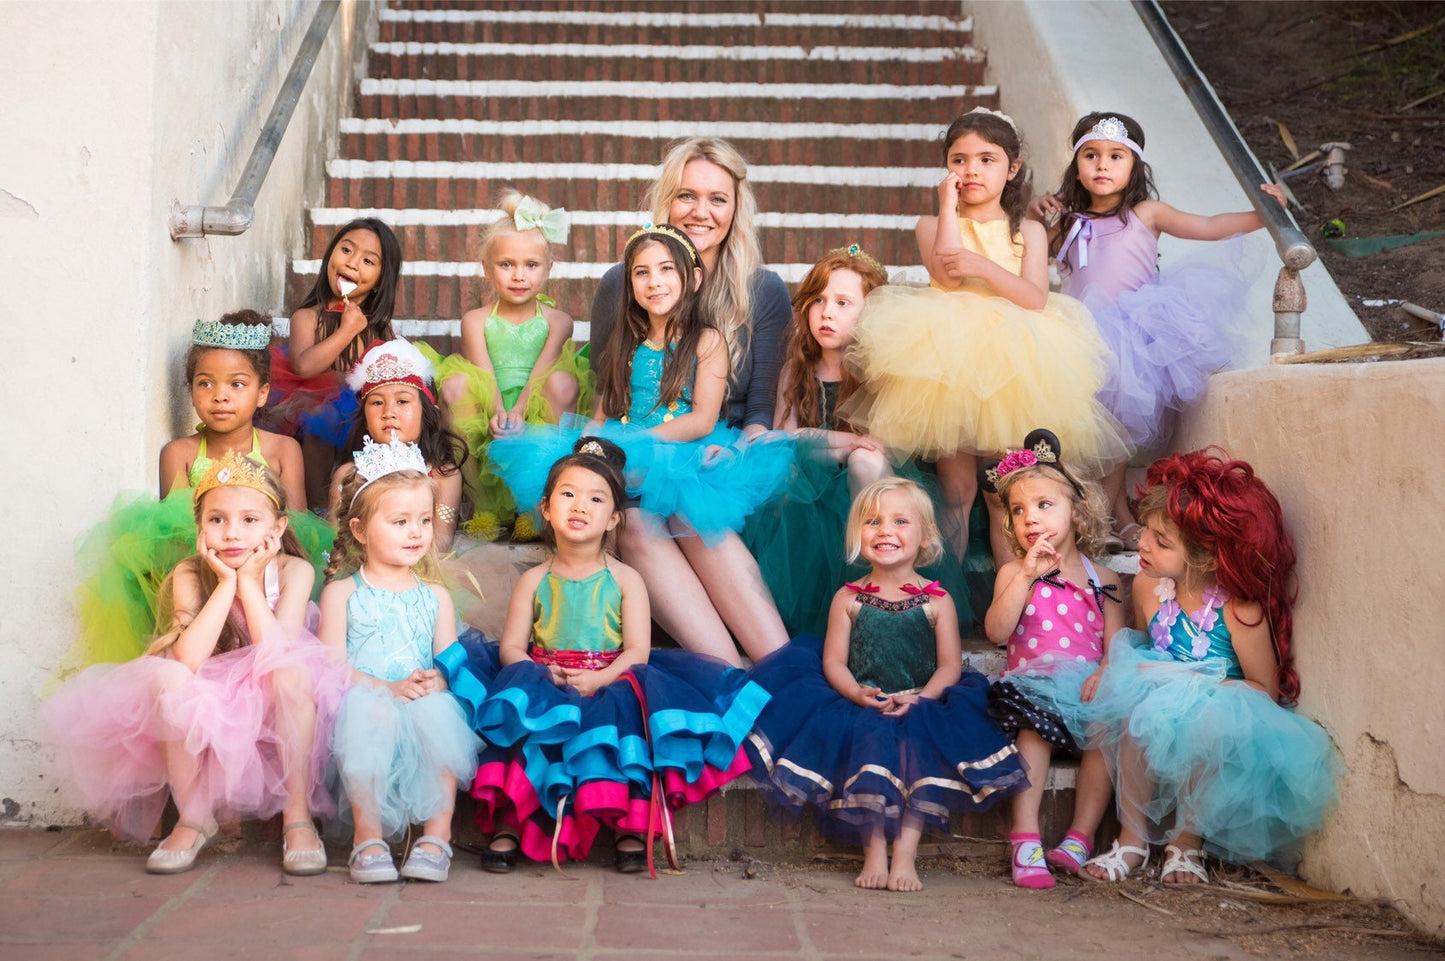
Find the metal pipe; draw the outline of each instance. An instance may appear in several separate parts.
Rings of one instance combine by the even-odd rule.
[[[1133,6],[1203,122],[1275,243],[1278,254],[1286,269],[1297,274],[1318,259],[1314,248],[1286,212],[1257,188],[1259,184],[1269,181],[1258,161],[1249,150],[1212,89],[1202,75],[1155,0],[1133,0]],[[1297,345],[1297,352],[1303,352],[1303,343],[1299,338],[1298,316],[1284,316],[1276,309],[1276,343]],[[1303,298],[1291,295],[1285,299],[1303,308]]]
[[[229,202],[221,206],[182,205],[177,201],[172,203],[168,225],[172,239],[213,235],[239,235],[250,227],[254,219],[254,204],[322,47],[341,0],[321,0],[242,173],[241,178]]]

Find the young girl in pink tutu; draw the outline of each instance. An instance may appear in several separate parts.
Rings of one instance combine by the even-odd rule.
[[[42,710],[41,720],[79,804],[127,838],[148,840],[158,828],[168,795],[174,798],[180,821],[146,861],[151,874],[187,872],[217,828],[216,818],[283,815],[283,871],[298,875],[320,874],[327,860],[311,818],[334,808],[319,778],[342,684],[329,654],[306,629],[316,610],[308,603],[315,573],[287,524],[284,490],[274,472],[233,451],[211,462],[193,490],[198,552],[177,565],[161,592],[162,634],[141,657],[126,663],[94,665],[64,685]]]
[[[1150,167],[1144,158],[1144,134],[1136,120],[1121,114],[1097,111],[1078,120],[1070,137],[1074,155],[1056,194],[1035,198],[1029,214],[1039,220],[1061,215],[1049,233],[1049,252],[1057,258],[1064,293],[1084,300],[1115,360],[1099,399],[1122,424],[1132,446],[1145,450],[1160,447],[1172,430],[1174,414],[1202,397],[1211,374],[1230,366],[1239,353],[1247,283],[1237,245],[1207,258],[1195,254],[1161,272],[1157,242],[1161,233],[1188,240],[1219,240],[1262,228],[1262,220],[1252,211],[1204,216],[1180,211],[1157,199]],[[1125,464],[1121,461],[1106,477],[1103,485],[1128,548],[1136,545],[1140,526],[1133,521],[1124,488]],[[1260,187],[1283,206],[1283,192],[1271,183]]]
[[[390,882],[400,877],[439,882],[449,877],[451,822],[458,782],[471,782],[479,746],[433,657],[457,640],[457,621],[451,597],[438,583],[433,531],[438,492],[419,447],[393,439],[388,445],[367,442],[355,458],[355,470],[342,486],[337,543],[326,571],[334,580],[322,591],[321,639],[346,655],[351,683],[336,721],[332,747],[340,782],[341,815],[352,824],[354,843],[349,863],[351,880],[361,883]],[[426,824],[398,873],[387,841],[418,821]]]

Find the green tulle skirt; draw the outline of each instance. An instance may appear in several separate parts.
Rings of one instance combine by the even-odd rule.
[[[178,486],[162,501],[151,495],[132,492],[119,494],[108,517],[81,536],[76,550],[83,579],[74,596],[81,625],[80,635],[62,661],[61,676],[67,676],[93,663],[129,661],[143,653],[157,633],[158,598],[166,578],[182,560],[196,552],[197,534],[190,487]],[[308,511],[288,511],[289,522],[318,573],[313,594],[320,595],[325,554],[334,540],[334,528]]]
[[[480,368],[458,353],[443,357],[425,343],[417,343],[418,348],[433,362],[435,379],[438,386],[453,376],[462,378],[464,388],[457,402],[448,405],[450,425],[466,442],[471,458],[463,467],[464,488],[472,507],[472,519],[466,527],[468,533],[481,540],[493,540],[516,518],[517,508],[513,495],[493,469],[487,455],[492,437],[489,423],[495,414],[496,381],[493,374]],[[569,339],[556,362],[533,378],[523,417],[525,424],[555,423],[562,412],[554,412],[542,392],[542,386],[553,373],[565,373],[577,379],[579,393],[576,411],[585,413],[591,410],[594,383],[585,348],[579,352]],[[521,393],[521,387],[503,393],[503,403],[511,405]]]
[[[791,635],[825,632],[831,597],[845,583],[866,576],[867,564],[845,561],[845,527],[851,500],[846,469],[817,448],[800,444],[792,475],[784,491],[749,517],[741,538],[757,560],[765,582]],[[921,576],[938,581],[954,600],[963,633],[969,633],[976,609],[985,610],[994,575],[986,539],[986,512],[980,502],[975,505],[967,556],[962,563],[947,550],[935,564],[918,569]],[[932,466],[910,460],[894,467],[897,474],[919,483],[933,499],[936,514],[942,512],[942,498]]]

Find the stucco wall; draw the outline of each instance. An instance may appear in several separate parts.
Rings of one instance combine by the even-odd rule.
[[[1340,809],[1308,847],[1301,873],[1321,887],[1392,901],[1426,931],[1445,936],[1445,867],[1436,854],[1445,850],[1445,700],[1439,693],[1445,673],[1445,604],[1439,546],[1445,509],[1445,450],[1439,443],[1440,425],[1445,422],[1445,359],[1409,362],[1341,365],[1293,365],[1215,376],[1206,401],[1187,417],[1175,445],[1187,450],[1215,442],[1253,465],[1279,497],[1300,558],[1295,637],[1302,686],[1301,711],[1321,721],[1342,753],[1346,768]]]
[[[975,21],[975,45],[987,49],[989,82],[999,84],[1002,108],[1018,122],[1038,193],[1055,190],[1072,156],[1066,139],[1079,117],[1096,110],[1118,110],[1138,120],[1146,133],[1146,150],[1161,200],[1188,212],[1207,214],[1249,209],[1251,205],[1129,2],[1116,0],[1010,0],[966,4]],[[1310,302],[1302,324],[1302,335],[1309,350],[1366,342],[1369,337],[1326,271],[1317,263],[1302,273]],[[1246,238],[1246,263],[1258,274],[1249,297],[1250,336],[1238,366],[1266,365],[1273,331],[1272,290],[1280,264],[1271,239],[1262,230]],[[1159,246],[1165,263],[1198,245],[1163,237]]]
[[[171,242],[165,223],[170,203],[226,203],[316,6],[303,0],[89,3],[12,1],[0,4],[0,32],[10,53],[0,103],[0,255],[5,281],[0,323],[9,342],[0,363],[13,400],[8,437],[11,463],[0,491],[0,520],[11,548],[0,555],[0,581],[7,587],[0,642],[0,821],[36,822],[61,815],[34,735],[34,712],[57,662],[76,634],[70,593],[78,579],[72,547],[78,535],[103,517],[118,490],[156,489],[156,453],[193,420],[179,370],[193,319],[247,306],[274,314],[281,307],[285,266],[303,241],[304,204],[321,189],[320,171],[334,140],[337,114],[349,104],[353,65],[376,18],[371,4],[344,1],[259,200],[255,225],[244,236]]]

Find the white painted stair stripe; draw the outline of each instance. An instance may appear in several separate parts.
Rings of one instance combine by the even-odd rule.
[[[523,180],[654,181],[660,172],[659,165],[574,163],[567,164],[462,162],[454,161],[371,161],[348,159],[335,159],[327,163],[328,176],[338,179],[378,178],[382,179]],[[942,168],[820,166],[787,165],[783,166],[750,166],[748,176],[755,183],[816,184],[850,187],[934,187],[942,178]]]
[[[424,277],[476,277],[481,275],[480,265],[473,262],[407,261],[402,264],[402,275]],[[549,276],[558,279],[600,279],[615,263],[583,263],[559,261],[553,264]],[[926,269],[921,266],[889,266],[885,268],[892,282],[927,284],[928,280]],[[812,263],[783,263],[764,265],[789,283],[799,282],[812,267]],[[298,259],[293,261],[293,271],[299,276],[308,277],[317,275],[320,265],[319,259],[306,260]]]
[[[830,100],[929,100],[992,96],[998,89],[990,85],[799,84],[729,83],[725,82],[461,80],[438,80],[395,78],[365,78],[360,85],[361,96],[378,95],[495,98],[555,98],[570,97],[625,98],[652,100],[742,99],[747,98],[789,100],[819,99]]]
[[[409,208],[313,208],[309,211],[313,225],[322,226],[338,226],[363,217],[376,218],[393,227],[426,226],[470,226],[490,224],[502,216],[502,211],[494,209],[465,209],[453,210]],[[870,229],[912,231],[917,222],[917,216],[850,213],[843,214],[768,212],[755,214],[754,221],[759,228],[778,229]],[[651,218],[646,211],[596,211],[567,211],[571,226],[621,226],[640,227]]]
[[[881,124],[750,122],[668,120],[664,121],[581,119],[536,119],[508,121],[448,118],[422,118],[402,119],[353,117],[340,120],[340,132],[346,134],[380,135],[445,134],[517,137],[603,135],[669,141],[686,137],[715,137],[733,140],[775,140],[854,139],[872,141],[938,141],[944,133],[944,126],[931,124]]]
[[[978,51],[971,47],[896,48],[851,46],[735,46],[701,45],[676,46],[637,44],[630,45],[584,44],[571,43],[555,44],[471,43],[398,41],[373,43],[370,50],[376,55],[415,56],[569,58],[670,60],[820,62],[894,62],[939,63],[960,60],[970,62],[978,60]]]
[[[721,12],[715,13],[672,13],[508,10],[430,10],[384,9],[380,13],[381,22],[414,23],[490,23],[588,25],[634,27],[679,27],[720,28],[758,26],[881,29],[964,32],[973,30],[971,17],[955,18],[933,15],[873,15]]]

